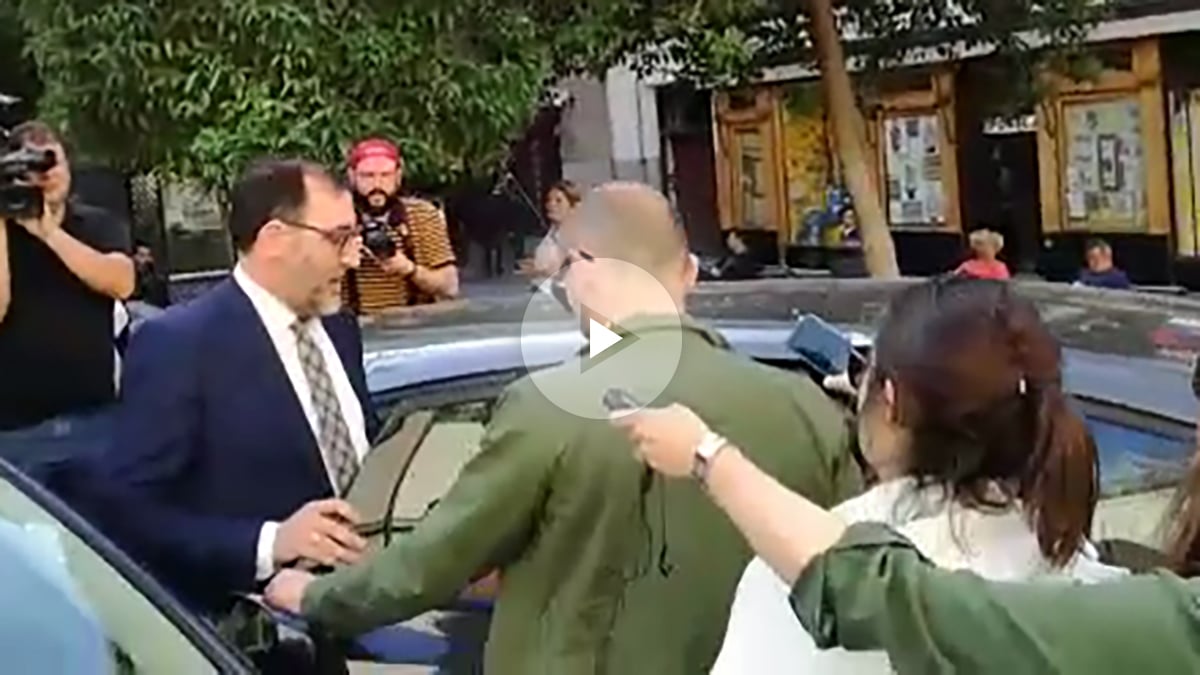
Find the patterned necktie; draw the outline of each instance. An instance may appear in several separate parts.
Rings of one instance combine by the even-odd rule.
[[[325,360],[308,327],[309,321],[298,320],[290,326],[296,338],[299,357],[305,376],[310,385],[312,406],[317,417],[319,434],[319,444],[335,483],[334,487],[338,495],[344,496],[358,470],[358,459],[351,440],[350,433],[335,392]]]

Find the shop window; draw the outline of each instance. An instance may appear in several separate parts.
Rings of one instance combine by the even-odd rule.
[[[900,114],[889,116],[883,124],[887,201],[889,222],[894,227],[941,227],[944,223],[944,195],[942,157],[939,138],[939,121],[936,113],[922,114]]]
[[[771,183],[772,168],[768,162],[764,138],[759,128],[746,128],[736,129],[734,136],[737,153],[736,164],[739,182],[742,227],[754,229],[769,229],[772,223],[772,212],[769,192]]]
[[[1068,229],[1085,230],[1146,231],[1148,223],[1141,108],[1137,97],[1130,96],[1106,100],[1064,104],[1065,140],[1065,177],[1064,194]]]
[[[228,270],[232,264],[232,248],[217,200],[208,193],[189,184],[180,182],[171,182],[163,184],[162,193],[163,217],[169,272],[174,275],[223,270]]]

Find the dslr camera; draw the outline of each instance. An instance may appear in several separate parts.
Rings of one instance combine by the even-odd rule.
[[[45,173],[55,166],[57,160],[54,152],[50,150],[40,150],[24,146],[14,140],[8,129],[0,128],[0,219],[31,219],[41,217],[44,207],[43,190],[32,181],[39,174]]]
[[[363,244],[377,258],[381,260],[389,259],[396,255],[397,247],[389,231],[389,226],[384,219],[364,218],[361,224]]]

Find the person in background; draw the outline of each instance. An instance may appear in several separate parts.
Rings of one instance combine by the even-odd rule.
[[[625,453],[611,451],[629,446],[602,416],[601,390],[594,395],[596,418],[585,419],[563,410],[540,393],[547,388],[580,389],[580,360],[573,360],[519,381],[503,392],[479,452],[463,469],[454,485],[417,527],[368,560],[320,577],[285,569],[269,584],[265,598],[276,607],[297,612],[336,635],[350,635],[419,614],[450,598],[477,574],[499,565],[503,576],[487,645],[486,671],[495,675],[629,673],[691,675],[707,670],[716,656],[737,577],[751,553],[729,523],[698,492],[654,480]],[[732,353],[720,335],[680,314],[696,275],[683,230],[664,195],[644,185],[616,182],[587,194],[569,225],[569,261],[565,281],[577,310],[589,307],[636,333],[651,354],[666,344],[682,349],[678,367],[662,397],[687,402],[711,416],[723,431],[741,438],[749,454],[783,483],[823,504],[835,503],[859,490],[859,472],[849,449],[849,431],[843,413],[811,380],[756,364]],[[671,301],[650,290],[620,262],[638,265],[668,291]],[[700,546],[687,540],[703,536]]]
[[[996,232],[986,229],[980,229],[972,232],[969,236],[969,242],[973,257],[960,265],[955,273],[959,275],[980,279],[1007,280],[1011,277],[1006,264],[997,258],[1004,246],[1003,236]]]
[[[131,300],[143,303],[159,308],[165,308],[170,304],[167,280],[159,272],[152,249],[146,242],[140,240],[135,242],[133,258],[136,270],[136,288]]]
[[[124,301],[135,287],[134,265],[129,256],[130,236],[128,225],[106,211],[85,205],[70,197],[72,168],[60,137],[48,125],[35,121],[20,125],[12,131],[12,141],[30,149],[53,152],[57,163],[45,173],[32,176],[30,181],[41,188],[45,199],[41,217],[0,221],[0,455],[35,479],[48,484],[74,461],[96,449],[98,440],[110,436],[110,406],[115,400],[114,301]]]
[[[1124,271],[1114,266],[1112,249],[1108,243],[1101,239],[1092,239],[1086,244],[1085,251],[1087,267],[1080,272],[1077,284],[1092,287],[1112,289],[1131,289],[1133,285]]]
[[[428,201],[399,195],[403,178],[404,162],[397,146],[382,138],[371,138],[354,145],[348,156],[348,172],[364,241],[362,264],[357,268],[348,272],[343,293],[346,304],[359,314],[370,315],[401,307],[424,304],[456,298],[459,291],[459,280],[455,257],[443,212]],[[385,245],[390,238],[392,251],[373,251],[376,230]]]
[[[546,222],[550,229],[536,249],[532,260],[522,261],[522,272],[536,283],[554,275],[561,269],[565,261],[565,247],[560,240],[565,238],[564,224],[568,222],[572,212],[582,199],[582,195],[576,184],[568,180],[561,180],[552,185],[546,192],[544,204]]]
[[[1063,404],[1060,350],[1031,303],[1016,297],[1005,283],[957,278],[905,289],[892,302],[876,339],[876,350],[859,396],[859,438],[863,454],[881,483],[831,511],[850,523],[876,521],[898,528],[931,562],[947,568],[971,570],[986,578],[1007,581],[1053,579],[1092,582],[1121,577],[1126,571],[1104,565],[1087,538],[1096,500],[1096,450],[1082,420]],[[722,652],[712,672],[724,675],[805,672],[891,673],[885,654],[877,652],[819,651],[793,614],[788,598],[790,588],[758,557],[747,568],[738,587]]]

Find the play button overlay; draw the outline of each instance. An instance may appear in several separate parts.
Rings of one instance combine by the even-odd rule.
[[[639,339],[637,333],[627,329],[613,321],[604,318],[586,306],[581,306],[581,325],[586,343],[586,358],[581,359],[581,369],[586,370],[615,355],[634,344]]]
[[[589,358],[595,359],[609,348],[614,346],[622,341],[623,336],[608,328],[594,319],[589,319],[589,332],[587,336],[589,348]]]
[[[521,325],[522,358],[534,384],[549,401],[570,414],[587,419],[609,419],[609,412],[603,405],[604,394],[617,388],[649,406],[663,404],[662,395],[675,376],[682,350],[681,322],[672,296],[652,274],[629,262],[599,258],[574,264],[597,265],[587,273],[591,286],[571,287],[572,295],[547,280],[531,298]]]

